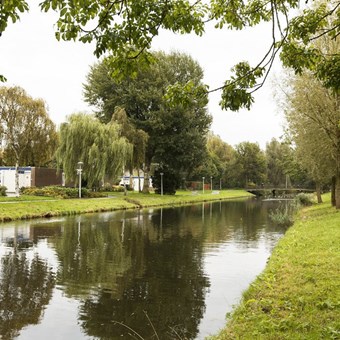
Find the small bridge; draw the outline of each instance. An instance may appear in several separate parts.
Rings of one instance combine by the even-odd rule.
[[[308,192],[311,193],[316,191],[312,189],[300,188],[288,188],[270,187],[266,188],[260,187],[253,187],[251,188],[245,188],[246,191],[253,194],[257,196],[270,196],[274,197],[279,196],[289,196],[304,192]]]

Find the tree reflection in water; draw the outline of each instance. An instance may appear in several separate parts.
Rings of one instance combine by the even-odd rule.
[[[0,329],[1,339],[11,339],[17,336],[22,328],[30,324],[37,324],[51,298],[55,280],[52,271],[45,262],[40,259],[36,253],[32,259],[28,259],[26,253],[14,248],[12,251],[1,259],[0,286]]]
[[[205,310],[205,296],[209,283],[203,272],[201,240],[195,238],[189,231],[180,236],[180,227],[175,228],[171,225],[162,223],[152,224],[154,216],[140,215],[132,219],[113,220],[101,225],[98,221],[94,229],[90,219],[84,219],[79,228],[77,224],[64,229],[64,236],[57,241],[56,248],[60,263],[58,274],[58,284],[64,286],[67,295],[80,297],[80,321],[87,335],[102,338],[128,337],[131,331],[115,322],[118,321],[130,327],[144,338],[148,338],[154,334],[152,326],[148,324],[148,316],[160,339],[173,339],[178,333],[183,338],[194,339],[198,332],[198,326]],[[166,213],[163,220],[173,220]],[[163,237],[159,237],[161,227]]]

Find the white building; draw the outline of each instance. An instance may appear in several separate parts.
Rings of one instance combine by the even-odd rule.
[[[65,185],[64,177],[62,173],[57,173],[56,169],[45,168],[29,167],[19,167],[19,188],[26,187],[41,187],[51,185]],[[0,167],[0,186],[4,186],[8,189],[6,191],[8,194],[15,193],[15,167]]]
[[[133,174],[131,177],[129,171],[126,171],[122,177],[119,183],[120,185],[125,186],[123,185],[129,186],[131,182],[133,183],[132,188],[134,191],[138,191],[139,189],[139,182],[140,180],[140,184],[141,190],[143,190],[144,182],[144,172],[140,171],[140,173],[139,177],[137,173],[133,173]],[[149,182],[149,187],[152,187],[152,181],[150,177]]]

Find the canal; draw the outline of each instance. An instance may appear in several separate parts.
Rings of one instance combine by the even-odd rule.
[[[270,221],[269,212],[277,208],[279,201],[242,200],[208,203],[172,208],[132,210],[32,221],[22,221],[0,225],[0,339],[147,339],[156,338],[155,334],[161,339],[202,339],[211,334],[215,334],[225,323],[225,317],[239,301],[242,293],[264,268],[272,249],[285,231]]]

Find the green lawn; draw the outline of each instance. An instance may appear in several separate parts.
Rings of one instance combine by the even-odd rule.
[[[297,221],[280,241],[274,251],[264,272],[255,280],[244,294],[240,304],[231,315],[226,327],[220,334],[212,338],[216,340],[227,339],[316,339],[340,339],[340,212],[330,206],[330,198],[328,194],[323,204],[313,206],[300,211]]]
[[[179,192],[174,195],[166,195],[162,196],[154,194],[145,194],[130,192],[125,196],[121,193],[108,193],[109,197],[105,198],[83,199],[63,199],[43,198],[40,196],[22,196],[18,198],[12,197],[2,197],[0,201],[0,221],[6,221],[18,219],[24,219],[65,215],[71,215],[84,213],[106,211],[144,207],[171,205],[179,205],[205,201],[220,200],[253,196],[243,190],[224,190],[217,193],[209,191],[193,193],[186,191]]]
[[[49,197],[35,196],[25,195],[21,195],[18,197],[14,197],[0,196],[0,203],[3,202],[9,202],[24,201],[41,200],[54,200],[54,198]]]

